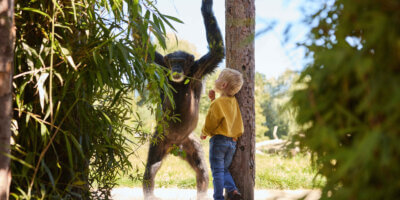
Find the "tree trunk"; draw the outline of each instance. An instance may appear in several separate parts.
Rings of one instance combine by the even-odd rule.
[[[254,45],[255,23],[255,0],[226,0],[226,63],[227,67],[241,71],[244,79],[244,83],[240,92],[236,95],[240,108],[244,125],[244,133],[239,139],[237,145],[237,150],[231,166],[231,172],[239,191],[243,194],[243,199],[250,200],[254,200],[255,172],[255,113],[254,86],[255,68]]]
[[[11,180],[10,159],[6,154],[10,154],[10,140],[11,132],[10,128],[11,124],[12,100],[11,90],[12,84],[12,78],[14,42],[14,35],[15,35],[13,26],[14,0],[0,0],[0,200],[7,200],[9,196],[9,191]]]

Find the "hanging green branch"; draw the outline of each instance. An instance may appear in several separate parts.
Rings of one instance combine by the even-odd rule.
[[[38,199],[108,199],[119,172],[128,172],[133,168],[127,157],[132,153],[132,141],[128,140],[125,135],[134,134],[142,130],[127,125],[126,121],[136,112],[131,109],[131,99],[133,93],[139,94],[143,100],[156,115],[158,120],[175,117],[163,112],[157,105],[161,103],[160,92],[171,96],[171,88],[167,81],[163,80],[167,72],[161,67],[146,61],[147,54],[153,54],[155,48],[150,41],[150,34],[161,39],[165,36],[165,24],[170,25],[169,20],[180,21],[174,18],[167,17],[158,11],[151,1],[125,0],[106,0],[36,1],[22,0],[16,2],[15,9],[16,41],[15,45],[14,94],[14,115],[12,157],[12,166],[13,176],[11,190],[13,198]]]

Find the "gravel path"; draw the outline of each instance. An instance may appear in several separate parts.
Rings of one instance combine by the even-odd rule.
[[[307,196],[304,200],[315,200],[319,199],[320,195],[320,190],[255,190],[255,200],[295,200]],[[160,188],[155,190],[155,196],[163,200],[196,200],[196,189],[189,189],[167,188]],[[128,188],[115,188],[112,192],[112,196],[114,200],[143,200],[143,195],[142,188]],[[213,189],[209,189],[207,195],[211,200],[212,200]]]

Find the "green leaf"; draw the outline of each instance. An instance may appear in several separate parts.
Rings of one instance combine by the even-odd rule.
[[[67,151],[67,153],[70,169],[70,173],[71,171],[73,175],[74,164],[73,159],[72,149],[69,141],[69,140],[66,133],[65,135],[64,133],[64,137]]]
[[[85,158],[85,156],[83,152],[82,146],[81,145],[76,139],[74,135],[70,134],[69,135],[69,136],[73,144],[80,154],[82,158]]]
[[[74,182],[73,181],[73,185],[75,185],[79,186],[87,184],[88,183],[81,180],[79,180]]]
[[[34,169],[34,167],[30,164],[21,159],[10,154],[6,154],[2,153],[4,155],[8,157],[13,160],[17,161],[23,165],[29,168]]]
[[[53,187],[56,187],[56,184],[53,176],[51,171],[46,164],[43,158],[41,161],[41,168],[42,166],[45,170],[45,172],[46,172]]]
[[[41,131],[41,133],[42,137],[46,137],[48,134],[47,135],[48,131],[46,125],[44,123],[40,123]]]
[[[102,77],[99,71],[96,72],[97,80],[99,83],[102,88],[104,84],[103,83]]]
[[[102,111],[100,111],[103,116],[106,120],[108,124],[112,124],[112,123],[111,119],[107,116],[107,114]]]
[[[75,3],[75,0],[71,0],[71,2],[73,10],[74,21],[76,24],[77,20],[77,15]]]
[[[76,70],[77,70],[77,68],[73,59],[69,50],[68,49],[61,46],[59,46],[63,55],[67,60],[70,65]]]
[[[179,19],[175,17],[167,15],[161,15],[163,16],[174,21],[179,23],[183,23],[184,22]]]
[[[46,17],[51,21],[53,19],[48,14],[39,10],[35,8],[23,7],[25,8],[20,9],[26,11],[33,12],[37,13]]]
[[[39,78],[36,85],[37,89],[37,90],[39,93],[40,106],[41,106],[43,113],[45,99],[47,101],[48,96],[46,90],[45,86],[45,82],[49,75],[49,73],[42,73]]]
[[[119,99],[121,95],[124,91],[125,90],[119,90],[115,96],[110,106],[112,107]]]
[[[187,78],[184,83],[185,85],[189,83],[190,81],[191,80]]]
[[[58,3],[57,0],[52,0],[53,4],[53,6],[54,4],[60,13],[61,11],[61,13],[65,19],[65,15],[62,8],[61,7]],[[55,11],[54,11],[52,12],[57,12]]]
[[[55,27],[63,28],[68,30],[72,35],[73,33],[72,29],[68,26],[67,26],[60,24],[56,23],[58,24],[54,24]]]

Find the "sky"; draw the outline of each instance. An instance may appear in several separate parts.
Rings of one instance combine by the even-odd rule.
[[[255,53],[255,69],[269,78],[277,77],[288,69],[298,71],[303,70],[306,60],[304,57],[305,48],[297,47],[296,43],[303,41],[309,29],[302,21],[304,17],[300,8],[302,0],[255,0],[256,12],[256,26]],[[156,6],[161,13],[173,16],[178,18],[184,22],[184,24],[172,23],[177,31],[176,34],[179,39],[184,39],[195,45],[198,52],[202,55],[208,52],[204,25],[200,9],[202,0],[158,0]],[[214,0],[213,5],[213,10],[224,38],[225,38],[225,0]],[[288,36],[290,37],[285,37],[284,31],[290,23],[291,27]],[[273,28],[268,31],[264,31],[267,27],[271,27],[271,24]],[[219,65],[225,68],[225,61]],[[171,29],[167,32],[173,32]]]

